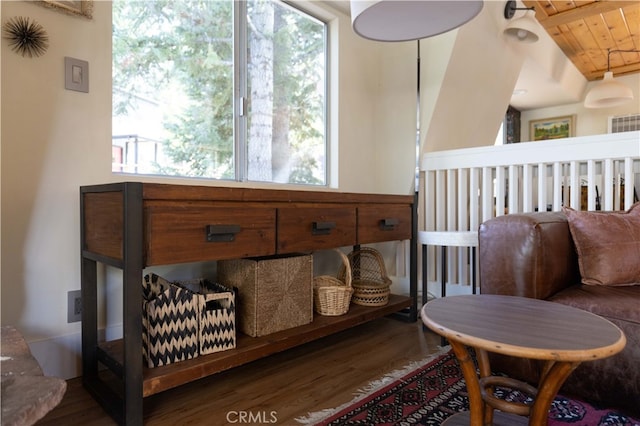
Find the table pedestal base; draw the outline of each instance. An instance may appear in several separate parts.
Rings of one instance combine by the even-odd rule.
[[[495,419],[496,412],[502,414],[507,412],[517,418],[525,414],[529,417],[523,424],[539,426],[546,426],[548,421],[548,411],[555,396],[563,383],[580,362],[568,362],[548,360],[545,364],[537,390],[519,381],[492,376],[487,350],[475,348],[480,377],[477,376],[475,364],[467,346],[452,339],[448,339],[462,370],[467,386],[470,409],[467,425],[477,426],[502,424]],[[500,400],[494,397],[488,387],[503,382],[512,387],[535,395],[533,404],[529,406],[519,403],[514,403]]]

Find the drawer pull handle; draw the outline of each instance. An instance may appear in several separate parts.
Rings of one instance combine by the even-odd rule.
[[[234,241],[236,234],[240,232],[241,228],[240,225],[206,225],[206,242],[229,242]]]
[[[332,229],[336,228],[336,223],[334,222],[313,222],[312,233],[312,235],[329,235]]]
[[[379,225],[380,229],[384,231],[385,230],[392,230],[399,224],[399,220],[396,218],[386,218],[380,220]]]

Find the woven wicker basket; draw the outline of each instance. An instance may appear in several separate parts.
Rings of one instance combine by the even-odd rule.
[[[243,333],[253,337],[265,336],[283,330],[311,323],[313,319],[313,259],[311,255],[290,254],[264,257],[226,260],[219,261],[217,265],[218,280],[225,285],[238,288],[238,327]]]
[[[363,247],[358,250],[352,251],[348,256],[351,269],[352,279],[352,284],[354,291],[352,298],[352,303],[365,306],[383,306],[388,304],[390,291],[391,280],[388,278],[383,258],[377,250],[367,247]],[[346,270],[343,266],[337,275],[340,279],[346,272]]]
[[[348,311],[353,291],[351,270],[347,256],[337,249],[335,251],[341,256],[343,264],[340,268],[342,275],[340,279],[336,277],[325,275],[318,276],[313,278],[314,298],[314,304],[315,310],[318,314],[326,316],[337,316],[346,314]]]

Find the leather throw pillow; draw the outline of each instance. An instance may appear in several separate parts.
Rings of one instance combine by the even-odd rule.
[[[578,256],[578,261],[583,284],[594,285],[617,286],[640,284],[640,203],[635,203],[628,211],[606,212],[580,211],[565,207],[563,210],[567,217],[571,233]]]

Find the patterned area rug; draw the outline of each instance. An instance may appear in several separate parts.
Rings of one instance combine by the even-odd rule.
[[[326,426],[359,425],[439,425],[448,417],[458,412],[468,410],[468,399],[465,383],[460,369],[453,353],[445,348],[446,353],[417,365],[409,366],[373,383],[349,403],[344,406],[311,414],[304,418],[297,419],[300,423]],[[631,418],[613,410],[600,409],[583,402],[558,395],[552,405],[549,415],[549,426],[571,425],[578,426],[640,426],[640,420]],[[498,389],[497,393],[504,399],[522,402],[528,398],[516,391]]]

